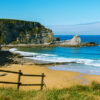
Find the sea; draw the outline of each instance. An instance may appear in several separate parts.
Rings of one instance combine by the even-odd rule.
[[[27,59],[38,60],[53,62],[56,64],[52,65],[49,65],[48,68],[52,70],[59,70],[70,71],[77,72],[85,74],[98,75],[100,75],[100,35],[80,35],[80,36],[82,40],[82,42],[95,42],[99,44],[98,46],[84,47],[56,47],[40,48],[13,48],[9,50],[12,52],[16,52],[22,54],[20,55],[32,56],[32,55],[35,57],[26,57]],[[72,39],[73,37],[73,35],[55,35],[55,37],[59,37],[60,39],[64,41],[65,40]],[[68,62],[65,64],[57,65],[56,62]]]

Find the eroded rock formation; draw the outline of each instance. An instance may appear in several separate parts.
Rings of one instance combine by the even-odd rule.
[[[81,43],[81,38],[77,35],[75,35],[72,39],[68,40],[65,41],[60,44],[64,45],[80,45]]]

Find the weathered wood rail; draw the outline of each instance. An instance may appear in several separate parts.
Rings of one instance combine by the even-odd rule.
[[[9,73],[18,74],[18,81],[16,82],[10,82],[4,81],[0,81],[0,83],[9,84],[16,84],[17,86],[18,91],[21,85],[22,86],[40,86],[40,90],[43,90],[44,82],[44,78],[45,76],[43,72],[41,75],[37,75],[27,74],[23,74],[21,70],[19,70],[19,72],[12,71],[4,70],[0,70],[0,72],[5,72]],[[39,84],[25,84],[21,83],[21,76],[25,76],[36,77],[41,77],[41,83]]]

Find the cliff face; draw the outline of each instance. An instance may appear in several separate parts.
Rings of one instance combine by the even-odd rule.
[[[31,44],[29,43],[36,44],[51,43],[54,41],[54,37],[52,32],[53,31],[44,27],[44,26],[37,22],[33,22],[25,21],[18,20],[4,19],[0,19],[0,44],[11,44],[9,43],[16,44],[29,44],[27,43]]]

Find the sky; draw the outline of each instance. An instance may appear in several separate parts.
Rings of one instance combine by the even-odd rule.
[[[48,28],[52,29],[55,34],[60,35],[100,35],[100,22],[97,22],[95,23],[82,24],[72,25],[58,25],[48,26]]]
[[[34,21],[39,22],[44,25],[47,26],[70,25],[84,24],[85,23],[100,22],[100,0],[0,0],[0,18],[18,19],[23,20]]]

